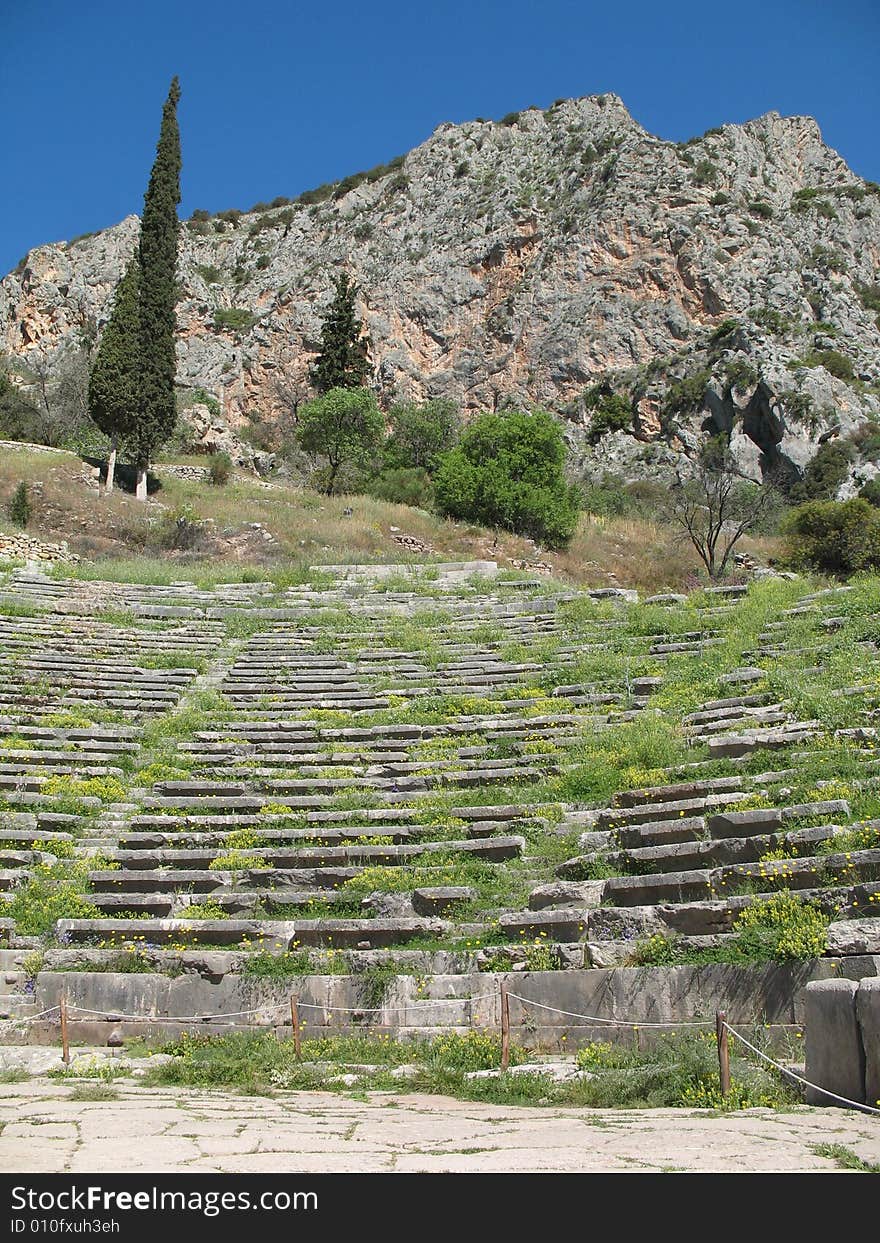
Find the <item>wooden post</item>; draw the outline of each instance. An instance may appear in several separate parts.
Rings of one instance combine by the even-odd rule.
[[[722,1098],[726,1098],[730,1091],[731,1082],[730,1075],[729,1041],[726,1023],[726,1011],[716,1011],[716,1037],[718,1054],[720,1087]]]
[[[65,1064],[69,1064],[70,1060],[68,1032],[67,995],[63,993],[60,1000],[60,1020],[62,1047],[62,1059]]]
[[[501,983],[500,990],[501,998],[501,1072],[507,1072],[509,1065],[510,1047],[509,1002],[506,983]]]
[[[296,1058],[301,1060],[301,1036],[299,1019],[297,998],[292,995],[290,999],[291,1022]]]

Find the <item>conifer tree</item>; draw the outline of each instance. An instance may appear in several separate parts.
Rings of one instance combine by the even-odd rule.
[[[153,453],[172,433],[176,419],[175,392],[175,347],[177,284],[176,274],[179,228],[177,205],[180,200],[180,143],[176,109],[180,94],[179,81],[174,77],[164,106],[156,155],[144,201],[139,247],[140,279],[138,303],[139,323],[139,368],[140,400],[130,439],[137,471],[137,497],[146,499],[147,468]]]
[[[139,318],[138,311],[139,265],[136,255],[129,263],[117,287],[112,312],[103,332],[99,348],[90,375],[88,393],[89,415],[102,432],[109,437],[111,446],[107,467],[106,486],[107,493],[113,490],[118,445],[127,440],[135,423],[139,404]]]
[[[322,328],[320,353],[310,373],[313,385],[322,395],[335,388],[360,388],[370,374],[367,339],[363,334],[363,325],[356,315],[354,302],[359,289],[349,278],[345,272],[335,279],[335,295],[325,315]]]

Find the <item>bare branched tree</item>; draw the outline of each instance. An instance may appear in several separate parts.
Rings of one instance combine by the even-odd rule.
[[[706,446],[695,475],[685,478],[679,473],[670,491],[669,515],[696,550],[713,581],[723,577],[736,544],[751,529],[755,527],[770,506],[772,490],[768,485],[759,485],[745,479],[738,469],[726,443],[715,440]]]

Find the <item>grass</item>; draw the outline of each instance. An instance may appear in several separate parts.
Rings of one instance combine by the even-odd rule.
[[[438,518],[428,512],[359,495],[328,497],[278,481],[268,490],[257,480],[237,480],[223,487],[165,475],[157,498],[171,513],[187,510],[200,522],[214,522],[213,532],[200,551],[185,554],[154,548],[158,537],[155,506],[141,507],[121,491],[98,497],[81,482],[81,460],[72,454],[38,452],[26,447],[5,451],[0,466],[0,509],[3,513],[19,480],[43,482],[43,491],[28,533],[52,541],[68,540],[72,549],[90,561],[52,571],[62,577],[161,585],[186,577],[207,589],[223,582],[268,581],[279,590],[299,584],[319,589],[329,583],[328,576],[310,568],[324,564],[389,562],[405,564],[412,559],[392,538],[394,528],[427,543],[441,560],[489,559],[509,568],[512,560],[549,562],[557,578],[591,586],[622,584],[649,592],[682,587],[699,572],[696,554],[663,525],[643,519],[583,515],[570,547],[565,552],[536,551],[526,539]],[[766,556],[773,544],[743,541],[744,549]],[[258,522],[274,536],[270,545],[247,527]],[[425,575],[416,590],[431,594],[432,582]],[[404,575],[400,583],[380,585],[379,591],[399,588],[410,576]]]
[[[75,1086],[70,1093],[69,1099],[82,1102],[105,1102],[119,1099],[119,1091],[110,1084],[103,1082],[96,1083],[80,1083]]]
[[[811,1146],[814,1154],[834,1161],[839,1168],[852,1171],[866,1173],[880,1173],[880,1163],[871,1162],[859,1157],[857,1153],[847,1146],[840,1144],[823,1143]]]
[[[360,1034],[303,1039],[301,1061],[296,1058],[292,1043],[266,1034],[238,1033],[222,1037],[183,1037],[162,1047],[175,1058],[149,1072],[147,1084],[230,1088],[249,1093],[265,1094],[278,1089],[340,1089],[339,1075],[354,1072],[363,1090],[399,1089],[401,1080],[388,1074],[391,1069],[405,1065],[413,1069],[407,1085],[413,1090],[499,1104],[575,1106],[624,1109],[664,1107],[734,1109],[755,1107],[787,1108],[796,1102],[790,1091],[773,1073],[735,1057],[731,1095],[722,1101],[717,1084],[717,1055],[713,1036],[666,1036],[645,1052],[596,1043],[580,1051],[575,1062],[583,1076],[560,1084],[541,1072],[470,1079],[471,1072],[499,1069],[501,1050],[498,1034],[474,1029],[464,1035],[450,1034],[404,1042],[388,1036]],[[521,1065],[535,1056],[515,1042],[511,1046],[511,1066]]]

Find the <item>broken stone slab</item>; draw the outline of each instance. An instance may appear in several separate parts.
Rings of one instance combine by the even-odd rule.
[[[753,666],[746,666],[731,671],[726,674],[721,675],[718,679],[719,684],[732,685],[761,681],[767,678],[767,671],[761,668]]]
[[[737,758],[747,755],[752,751],[760,748],[773,749],[780,749],[794,744],[806,742],[814,738],[817,732],[817,726],[810,724],[803,728],[793,727],[789,730],[776,729],[758,730],[751,734],[743,735],[725,735],[709,738],[707,745],[711,758]]]
[[[806,1066],[805,1078],[817,1087],[806,1088],[806,1101],[811,1105],[840,1107],[840,1102],[830,1097],[820,1088],[858,1103],[865,1103],[865,1055],[857,1018],[856,1000],[859,984],[851,979],[816,980],[807,984],[803,993]]]
[[[711,838],[744,837],[753,833],[757,835],[769,833],[779,829],[783,821],[782,810],[774,808],[760,808],[747,810],[717,813],[708,818],[706,824],[707,832]]]
[[[663,846],[675,843],[697,841],[706,837],[706,819],[701,816],[691,816],[671,821],[648,822],[615,830],[613,834],[619,846],[626,849],[653,846]]]
[[[535,911],[547,908],[557,908],[569,906],[585,909],[598,907],[601,901],[604,888],[604,880],[570,881],[558,880],[534,888],[529,897],[529,909]]]
[[[880,954],[880,917],[834,921],[829,926],[827,932],[826,954],[833,956],[871,955]]]
[[[587,930],[586,918],[582,917],[575,911],[564,908],[501,914],[498,922],[500,930],[510,937],[545,938],[555,940],[573,942],[580,940]]]
[[[597,821],[597,827],[608,829],[618,829],[642,823],[666,821],[670,822],[705,813],[740,801],[747,797],[743,792],[720,792],[692,798],[678,799],[663,803],[652,802],[621,808],[608,808],[600,811]]]
[[[505,1074],[516,1077],[526,1075],[539,1075],[558,1083],[588,1080],[595,1077],[587,1071],[579,1069],[573,1060],[548,1060],[524,1063],[514,1066],[510,1066],[506,1072],[496,1069],[488,1069],[466,1072],[465,1079],[470,1080],[496,1079]]]

